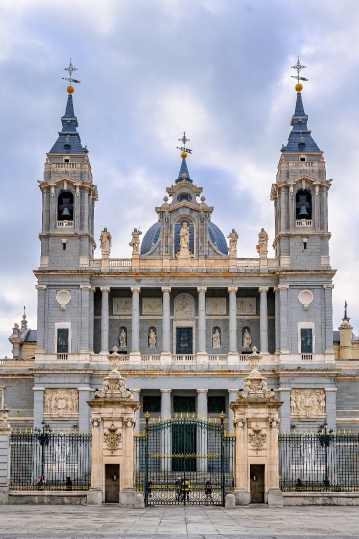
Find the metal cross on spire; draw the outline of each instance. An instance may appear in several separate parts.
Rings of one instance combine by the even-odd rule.
[[[300,80],[304,81],[308,81],[308,79],[300,76],[301,69],[302,70],[306,68],[307,67],[300,63],[299,56],[298,57],[297,63],[293,66],[291,66],[291,68],[296,70],[297,71],[297,75],[293,76],[290,77],[293,78],[297,79],[298,85]]]
[[[344,308],[344,320],[348,320],[347,311],[347,305],[348,307],[347,301],[345,301]]]
[[[78,80],[72,78],[72,74],[75,73],[73,72],[79,69],[75,67],[72,64],[71,58],[70,57],[70,62],[68,67],[63,69],[65,70],[69,73],[70,77],[69,78],[65,78],[63,77],[62,79],[70,82],[70,86],[73,83],[78,83],[82,82]]]
[[[188,153],[192,153],[192,150],[187,148],[186,147],[186,143],[190,141],[191,140],[187,138],[185,133],[184,131],[182,138],[178,139],[184,145],[181,147],[177,147],[177,149],[180,149],[182,153],[183,152],[187,154]],[[185,155],[184,158],[186,157]]]

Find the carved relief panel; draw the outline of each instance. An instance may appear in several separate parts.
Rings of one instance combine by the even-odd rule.
[[[226,298],[207,298],[206,301],[206,314],[209,315],[226,315]]]
[[[194,299],[190,294],[183,293],[185,294],[180,294],[176,296],[175,301],[175,314],[176,318],[193,318],[195,314]]]
[[[71,414],[78,413],[79,403],[78,389],[58,388],[51,389],[47,388],[44,394],[44,413],[56,415],[60,417],[66,415]]]
[[[310,417],[325,416],[326,414],[325,389],[312,389],[291,389],[291,399],[290,404],[292,416],[304,416],[310,418]]]
[[[237,315],[256,315],[256,298],[254,297],[252,298],[237,298]]]

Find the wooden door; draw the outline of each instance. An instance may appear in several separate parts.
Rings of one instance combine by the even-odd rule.
[[[119,503],[120,478],[119,477],[120,468],[119,464],[105,464],[105,503]]]
[[[250,464],[250,485],[251,499],[251,503],[264,503],[265,476],[265,465]]]

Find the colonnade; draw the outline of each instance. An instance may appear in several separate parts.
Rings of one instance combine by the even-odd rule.
[[[162,354],[171,354],[171,338],[170,305],[170,297],[171,287],[167,286],[161,288],[163,296],[162,301]],[[206,297],[207,287],[202,286],[197,287],[198,299],[198,340],[197,353],[206,355]],[[139,303],[141,288],[137,286],[131,287],[132,297],[132,327],[131,354],[140,354],[140,312]],[[237,347],[237,287],[228,287],[229,299],[229,354],[238,354]],[[268,354],[268,318],[267,295],[269,287],[259,287],[260,299],[260,350],[262,354]],[[101,307],[101,353],[107,354],[109,347],[109,299],[110,287],[101,287],[102,296]],[[287,290],[280,289],[280,293],[287,293]]]

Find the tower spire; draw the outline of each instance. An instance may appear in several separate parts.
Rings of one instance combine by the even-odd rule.
[[[192,150],[188,148],[186,148],[186,143],[190,141],[191,140],[186,137],[186,133],[184,132],[182,137],[178,140],[184,145],[176,148],[181,150],[181,153],[182,161],[178,177],[176,181],[176,183],[186,180],[192,183],[192,181],[190,177],[187,165],[186,160],[188,153],[192,154]]]

